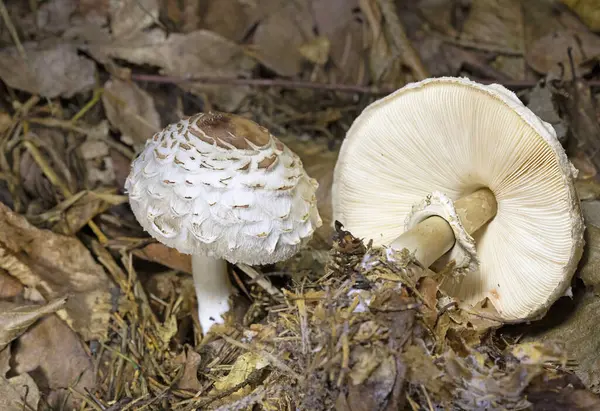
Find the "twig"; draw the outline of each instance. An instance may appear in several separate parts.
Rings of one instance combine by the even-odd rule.
[[[250,266],[243,264],[239,263],[235,265],[247,275],[251,278],[259,285],[269,294],[277,299],[281,299],[284,297],[282,292],[274,286],[272,284],[268,279],[263,276],[256,270]]]
[[[297,89],[301,88],[317,90],[367,94],[386,94],[393,90],[384,90],[373,87],[348,84],[325,83],[297,80],[275,79],[260,79],[231,77],[209,76],[188,76],[184,77],[138,74],[131,74],[132,81],[175,84],[184,83],[200,83],[214,85],[239,86],[276,87],[280,87],[290,89]]]
[[[17,31],[9,15],[3,0],[0,0],[0,14],[2,17],[19,53],[19,55],[24,59],[22,60],[27,61],[27,56],[24,48],[18,36]]]
[[[395,2],[391,0],[378,0],[379,7],[384,18],[393,45],[396,49],[402,55],[404,62],[408,64],[412,69],[418,80],[422,80],[430,76],[421,59],[418,53],[414,48],[406,33],[404,28],[397,15]]]
[[[262,79],[230,77],[208,76],[193,76],[184,77],[138,74],[131,74],[132,81],[171,84],[176,84],[192,82],[214,85],[220,85],[236,87],[244,86],[265,87],[263,88],[278,87],[289,89],[308,89],[324,91],[329,91],[375,95],[384,95],[389,94],[397,90],[397,88],[353,85],[349,84],[325,83],[297,80],[275,79]],[[533,87],[537,84],[537,80],[496,80],[482,79],[475,77],[469,77],[474,81],[484,84],[490,84],[495,83],[500,84],[509,89],[516,90],[528,89]],[[591,80],[587,82],[590,87],[600,87],[600,80]]]
[[[438,33],[434,32],[434,35],[442,40],[443,42],[465,48],[488,52],[496,53],[509,56],[523,56],[523,52],[518,50],[498,45],[468,40],[467,39],[455,38],[448,37]]]

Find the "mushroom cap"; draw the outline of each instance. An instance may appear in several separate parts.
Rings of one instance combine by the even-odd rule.
[[[185,254],[199,254],[252,265],[273,263],[292,257],[322,223],[317,209],[315,193],[318,183],[307,175],[298,156],[265,129],[252,121],[233,114],[210,112],[195,115],[168,126],[148,140],[143,150],[134,161],[125,186],[133,212],[143,228],[159,241]]]
[[[333,200],[334,217],[356,236],[372,239],[375,245],[388,245],[405,230],[404,223],[410,219],[413,207],[433,192],[440,192],[453,201],[486,186],[495,194],[498,205],[497,215],[473,235],[479,264],[465,276],[445,277],[441,286],[449,294],[471,307],[487,297],[504,320],[525,320],[543,315],[554,301],[565,293],[582,253],[584,224],[573,180],[575,170],[570,163],[551,125],[542,121],[511,92],[500,85],[482,85],[464,78],[441,77],[410,84],[367,107],[351,126],[343,143],[334,173]]]

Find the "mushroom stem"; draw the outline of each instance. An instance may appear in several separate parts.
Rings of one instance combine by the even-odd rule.
[[[453,231],[449,224],[443,217],[433,216],[424,220],[411,229],[405,232],[392,242],[391,248],[398,250],[405,248],[415,253],[415,258],[426,267],[430,266],[454,246],[455,240]],[[465,230],[470,234],[474,233],[494,217],[497,212],[497,203],[494,195],[488,188],[482,188],[454,202],[454,207]]]
[[[198,318],[204,335],[206,335],[213,324],[219,324],[224,322],[222,315],[229,311],[230,307],[230,303],[229,298],[232,292],[232,286],[228,275],[227,262],[222,259],[218,259],[195,253],[192,257],[192,271],[195,289],[198,302]]]

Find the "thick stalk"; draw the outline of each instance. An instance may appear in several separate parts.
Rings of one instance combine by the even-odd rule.
[[[232,286],[228,274],[226,261],[221,259],[216,259],[202,255],[192,255],[192,269],[194,284],[198,302],[198,311],[199,321],[204,335],[206,335],[213,324],[219,324],[224,322],[222,315],[229,311],[230,307],[230,303],[229,298],[232,292]]]
[[[405,248],[415,253],[415,258],[426,267],[430,266],[454,246],[455,238],[452,229],[446,220],[441,217],[434,216],[426,219],[401,235],[391,244],[392,248],[398,250]],[[494,195],[487,187],[454,201],[454,206],[461,222],[467,233],[472,234],[478,230],[495,216],[497,212],[497,203]]]

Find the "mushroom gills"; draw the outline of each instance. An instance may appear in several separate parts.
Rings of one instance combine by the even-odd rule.
[[[405,248],[414,253],[415,259],[425,267],[429,267],[442,256],[452,249],[456,240],[453,230],[448,221],[442,217],[434,215],[426,218],[398,237],[391,243],[390,247],[395,250],[401,250]],[[481,188],[472,193],[454,201],[455,210],[464,229],[470,236],[494,218],[497,212],[497,201],[492,191],[487,188]]]

